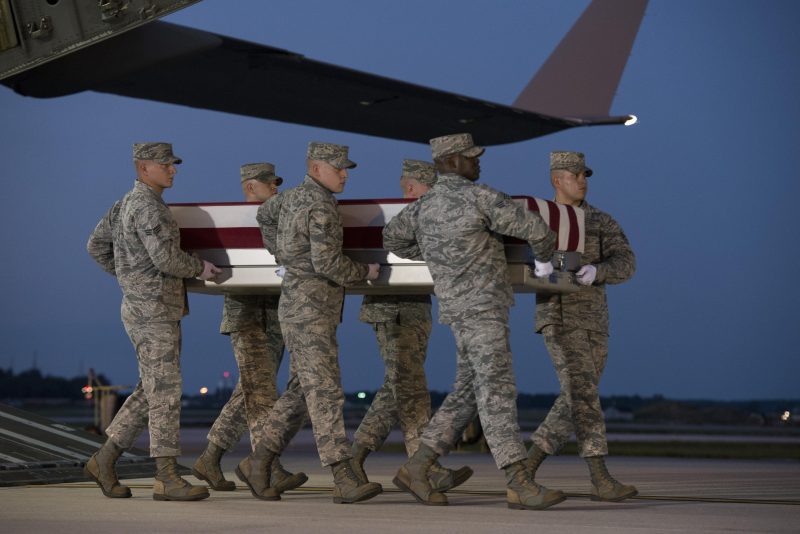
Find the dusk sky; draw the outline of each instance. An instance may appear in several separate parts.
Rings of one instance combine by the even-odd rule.
[[[792,0],[651,0],[611,110],[613,115],[634,114],[641,120],[635,127],[607,126],[570,130],[534,140],[489,148],[481,161],[481,181],[510,194],[553,198],[547,169],[550,150],[583,150],[594,173],[589,183],[589,202],[613,215],[627,233],[637,257],[638,271],[629,283],[608,287],[611,317],[610,356],[600,389],[602,395],[635,394],[690,399],[800,398],[800,291],[797,286],[800,257],[796,207],[800,184],[795,168],[800,150],[800,3]],[[136,357],[119,317],[121,295],[115,279],[101,271],[84,250],[87,238],[104,212],[133,186],[132,142],[169,141],[183,160],[173,187],[163,195],[167,202],[240,201],[239,165],[255,161],[272,161],[289,188],[303,179],[307,143],[312,140],[347,144],[357,164],[340,199],[399,197],[398,177],[402,158],[431,159],[428,146],[95,93],[43,100],[22,97],[0,86],[0,159],[5,190],[0,199],[0,245],[4,251],[0,367],[23,371],[36,364],[43,373],[72,377],[92,367],[122,385],[137,381]],[[304,1],[282,2],[205,0],[164,20],[301,53],[310,58],[509,105],[590,2],[580,1],[477,2]],[[223,297],[191,294],[191,315],[184,319],[182,368],[186,393],[196,393],[203,385],[215,388],[224,370],[236,371],[229,340],[218,333]],[[519,391],[556,394],[559,385],[540,336],[533,332],[534,296],[518,295],[511,319],[512,347]],[[360,296],[349,296],[338,335],[344,390],[378,389],[384,368],[370,327],[357,321]],[[449,328],[435,324],[426,367],[431,390],[450,390],[455,373],[455,348]],[[281,388],[286,380],[285,364],[280,373]]]

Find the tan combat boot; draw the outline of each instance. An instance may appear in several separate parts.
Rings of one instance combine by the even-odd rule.
[[[366,458],[372,452],[372,450],[356,441],[354,441],[352,447],[352,467],[356,475],[363,482],[369,482],[363,466]]]
[[[549,489],[536,483],[529,472],[527,460],[521,460],[503,468],[505,472],[507,483],[507,508],[516,509],[542,510],[561,502],[566,498],[563,492]]]
[[[623,485],[612,477],[609,473],[606,467],[603,456],[585,457],[585,459],[589,467],[592,486],[591,495],[591,499],[597,501],[605,501],[618,502],[634,496],[638,494],[637,487],[630,485]]]
[[[275,488],[278,493],[282,493],[299,487],[305,483],[308,479],[307,474],[300,472],[294,474],[286,470],[281,464],[277,456],[275,457],[271,464],[270,486]]]
[[[443,467],[437,460],[431,465],[428,476],[431,487],[434,492],[443,493],[460,485],[467,481],[472,476],[473,471],[470,467],[466,466],[453,470]]]
[[[153,488],[153,499],[161,501],[194,501],[204,499],[210,496],[206,486],[196,486],[189,483],[178,475],[176,457],[155,457],[157,471]]]
[[[532,479],[535,479],[535,475],[538,469],[542,463],[546,458],[549,455],[541,449],[533,442],[528,452],[528,464],[530,473]]]
[[[216,491],[233,491],[237,488],[235,482],[226,480],[220,466],[220,461],[222,456],[226,451],[214,443],[210,441],[206,448],[194,464],[192,471],[193,475],[198,479],[206,481],[211,488]]]
[[[280,500],[279,492],[275,488],[270,486],[271,472],[271,465],[277,455],[262,445],[257,445],[255,449],[237,465],[235,472],[238,478],[247,485],[254,497],[263,500]]]
[[[372,482],[363,482],[355,473],[350,459],[346,459],[331,465],[334,478],[334,484],[333,502],[339,504],[346,504],[364,501],[382,493],[382,485]]]
[[[448,504],[447,497],[442,493],[432,489],[429,479],[429,472],[432,465],[440,455],[422,442],[417,450],[408,461],[399,470],[392,482],[399,488],[411,494],[421,504],[442,506]]]
[[[116,462],[123,452],[123,448],[118,447],[109,437],[102,446],[87,462],[84,468],[84,473],[98,484],[102,492],[106,497],[113,498],[128,498],[132,496],[130,489],[126,486],[120,484],[116,473],[115,466]]]

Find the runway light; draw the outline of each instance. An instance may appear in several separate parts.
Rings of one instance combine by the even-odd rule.
[[[638,118],[634,115],[629,115],[629,119],[624,122],[625,127],[626,126],[630,126],[635,124],[638,122]]]
[[[357,396],[358,399],[365,399],[367,395],[366,394],[365,392],[361,391],[362,392],[358,392],[356,396]]]
[[[784,412],[781,416],[781,420],[785,422],[789,421],[791,417],[791,413],[788,411],[784,411]]]
[[[199,391],[201,395],[206,395],[208,392],[208,388],[204,386],[205,387],[201,387]]]

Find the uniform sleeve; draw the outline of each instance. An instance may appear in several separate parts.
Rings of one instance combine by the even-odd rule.
[[[283,199],[283,194],[279,193],[266,200],[259,208],[257,212],[257,219],[265,248],[274,256],[276,255],[277,245],[277,239],[278,219]]]
[[[335,205],[329,205],[321,203],[309,209],[309,237],[311,261],[315,272],[333,281],[342,286],[347,286],[365,280],[368,273],[367,265],[355,262],[342,254],[343,234],[342,227]]]
[[[415,230],[415,224],[417,210],[416,203],[410,204],[404,208],[384,226],[383,233],[383,244],[385,249],[402,258],[414,260],[424,260],[416,239]]]
[[[142,207],[136,216],[135,223],[136,231],[148,254],[155,267],[161,272],[179,278],[191,278],[200,274],[203,270],[203,264],[202,260],[183,251],[180,247],[180,237],[178,227],[166,206],[155,206],[147,205]]]
[[[116,202],[97,224],[88,241],[87,246],[87,250],[90,256],[100,265],[102,269],[110,274],[115,276],[115,265],[113,245],[113,225],[119,211],[119,202]]]
[[[541,262],[551,261],[555,248],[556,235],[548,226],[539,214],[526,209],[521,206],[510,197],[503,193],[487,187],[481,188],[480,197],[481,207],[488,219],[490,229],[497,233],[528,241],[537,260]]]
[[[600,242],[602,261],[595,265],[597,269],[596,283],[618,284],[627,281],[633,276],[636,266],[635,257],[627,238],[619,224],[610,216],[604,213],[601,220],[601,242]]]

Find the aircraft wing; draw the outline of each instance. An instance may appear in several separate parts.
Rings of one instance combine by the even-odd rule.
[[[533,102],[514,107],[455,94],[313,60],[292,52],[161,21],[155,21],[1,81],[20,94],[37,97],[55,97],[86,90],[98,91],[262,118],[417,142],[427,142],[430,138],[456,132],[471,132],[478,143],[485,145],[504,144],[538,137],[576,126],[625,123],[631,116],[613,117],[607,115],[613,92],[608,95],[605,108],[592,116],[567,115],[551,116]],[[643,6],[628,36],[631,45],[643,13]],[[615,89],[622,71],[619,67],[611,76]],[[604,23],[618,31],[614,17]],[[605,0],[604,6],[628,5]],[[629,45],[624,52],[623,67],[630,49]],[[646,0],[634,0],[638,4],[646,4]],[[579,68],[566,63],[566,69]]]

